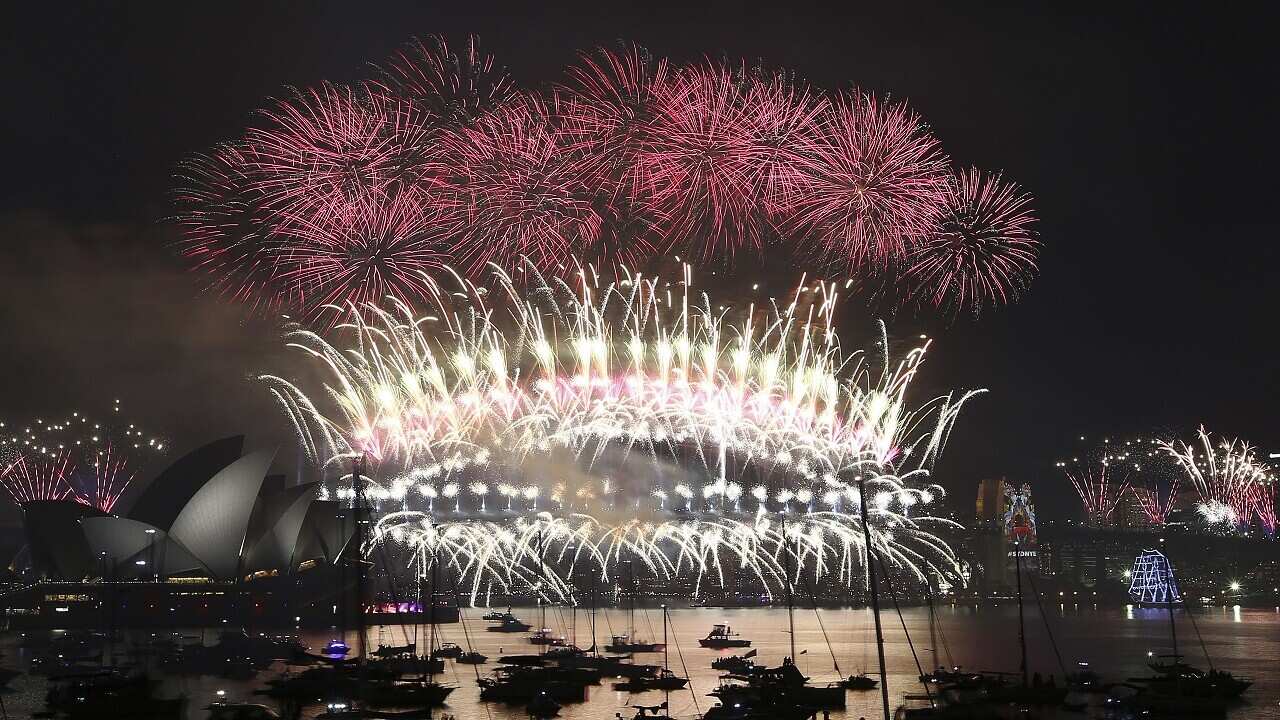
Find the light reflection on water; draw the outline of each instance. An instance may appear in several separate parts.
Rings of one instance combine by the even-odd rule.
[[[1280,698],[1280,610],[1217,607],[1198,613],[1194,627],[1181,613],[1178,617],[1179,646],[1192,663],[1203,665],[1204,648],[1212,655],[1215,666],[1254,678],[1256,683],[1246,696],[1251,702],[1230,711],[1231,720],[1275,719]],[[1081,659],[1106,676],[1120,678],[1145,674],[1146,655],[1170,652],[1168,612],[1131,606],[1098,609],[1070,604],[1052,608],[1049,624],[1068,669]],[[696,642],[717,622],[728,622],[759,651],[758,660],[775,665],[788,650],[786,609],[732,609],[698,608],[672,610],[671,667],[690,677],[693,690],[670,694],[671,715],[689,719],[715,702],[706,694],[716,686],[718,673],[710,669],[710,661],[720,653],[700,648]],[[1015,672],[1018,668],[1017,607],[947,607],[940,608],[941,623],[931,631],[925,609],[905,608],[903,614],[923,665],[958,664],[970,669]],[[869,610],[821,610],[829,647],[812,610],[795,611],[796,639],[801,670],[818,684],[836,679],[835,663],[844,674],[876,668],[874,633]],[[515,720],[526,717],[523,708],[478,704],[474,669],[450,663],[442,680],[457,686],[446,711],[461,720]],[[905,693],[920,694],[913,658],[897,618],[889,611],[884,618],[891,699],[896,705]],[[260,674],[255,682],[237,682],[208,677],[166,679],[166,692],[188,694],[190,718],[205,718],[204,708],[219,688],[234,699],[246,699],[270,675]],[[630,703],[661,703],[662,693],[633,696],[613,691],[608,683],[590,688],[588,703],[566,706],[559,716],[568,720],[609,719],[619,712],[630,718]],[[1033,606],[1027,610],[1027,634],[1031,669],[1061,679],[1061,672],[1038,613]],[[494,658],[501,652],[534,652],[521,636],[485,632],[477,611],[470,611],[466,627],[474,648]],[[26,675],[13,681],[14,693],[3,698],[11,718],[43,709],[43,683]],[[405,627],[370,628],[369,646],[416,641],[425,648],[426,635]],[[879,692],[849,693],[849,708],[831,718],[879,717]],[[636,611],[639,636],[661,639],[661,610]],[[612,610],[597,617],[598,639],[626,629],[626,613]],[[569,610],[549,609],[546,623],[564,635],[574,635]],[[0,641],[7,667],[26,662],[11,634]],[[576,614],[578,644],[590,645],[590,625],[587,613]],[[442,626],[439,639],[468,645],[461,626]],[[307,631],[302,639],[316,649],[335,635],[328,631]],[[536,626],[538,610],[518,607],[515,613]],[[661,653],[637,656],[641,662],[662,663]]]

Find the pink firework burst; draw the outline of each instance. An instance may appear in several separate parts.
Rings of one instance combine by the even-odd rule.
[[[390,298],[412,305],[427,298],[433,290],[432,276],[444,267],[447,259],[444,232],[438,205],[427,203],[422,192],[407,188],[390,195],[368,197],[332,207],[318,218],[309,214],[286,215],[278,230],[282,248],[277,277],[283,287],[289,288],[294,304],[301,306],[311,318],[317,317],[326,306],[377,304]]]
[[[557,123],[567,152],[574,160],[574,171],[584,176],[596,191],[613,201],[624,195],[639,197],[644,189],[637,181],[636,154],[654,138],[656,107],[670,80],[670,76],[666,60],[653,60],[643,48],[631,46],[619,52],[602,49],[581,55],[580,65],[569,68],[567,82],[558,89],[556,97]]]
[[[1031,198],[1012,183],[1003,182],[1000,176],[981,173],[975,167],[961,172],[949,182],[946,198],[946,211],[936,232],[923,237],[909,252],[903,277],[911,296],[955,313],[965,309],[977,316],[985,307],[1007,304],[1015,299],[1035,275],[1040,244],[1034,232],[1036,218],[1031,207]]]
[[[16,504],[21,505],[29,502],[64,499],[74,492],[70,482],[70,474],[74,467],[69,450],[58,450],[45,452],[33,451],[19,455],[0,468],[0,481]]]
[[[396,185],[415,181],[422,163],[419,153],[428,141],[428,128],[410,104],[367,87],[347,87],[328,84],[300,93],[262,113],[268,123],[246,133],[245,152],[254,191],[262,196],[266,205],[275,213],[324,215],[333,207],[372,199],[381,200],[394,191]]]
[[[659,88],[652,133],[635,157],[636,171],[646,193],[642,200],[649,203],[666,244],[689,243],[692,251],[703,257],[731,255],[741,248],[759,248],[763,236],[762,217],[756,210],[759,198],[752,194],[760,180],[762,164],[754,141],[761,118],[748,106],[748,84],[723,66],[709,64],[683,70]]]
[[[453,177],[456,202],[450,225],[457,228],[455,254],[474,274],[491,262],[507,269],[515,268],[526,258],[540,269],[554,275],[572,272],[577,262],[599,242],[602,219],[580,174],[575,173],[553,128],[545,104],[533,97],[486,115],[473,126],[441,134],[439,145],[442,158],[453,166],[440,172]]]
[[[861,94],[834,100],[818,122],[818,133],[798,139],[796,174],[777,208],[787,233],[813,235],[827,258],[842,266],[855,269],[868,265],[884,266],[902,256],[916,241],[933,233],[945,211],[948,183],[947,159],[918,116],[903,103],[883,103],[871,95]]]
[[[1131,491],[1148,522],[1158,526],[1165,523],[1178,498],[1178,483],[1176,478],[1164,492],[1155,484],[1145,487],[1133,487]]]
[[[275,306],[280,298],[274,288],[276,271],[276,244],[270,232],[273,215],[264,205],[260,194],[251,189],[252,179],[248,171],[249,164],[240,145],[227,144],[206,155],[199,155],[183,163],[179,170],[179,187],[175,194],[178,208],[177,219],[184,235],[177,245],[180,253],[192,268],[201,272],[213,290],[226,297],[250,304],[254,310]]]
[[[659,97],[671,78],[666,60],[655,59],[639,46],[628,46],[617,52],[602,48],[582,55],[579,65],[569,68],[568,81],[557,89],[555,109],[557,129],[574,173],[581,177],[602,220],[600,239],[589,261],[600,267],[639,264],[669,247],[657,234],[657,220],[648,188],[639,180],[637,154],[655,137],[654,118]]]
[[[485,114],[502,106],[516,97],[515,88],[505,69],[496,64],[493,57],[480,51],[476,37],[470,35],[456,51],[442,36],[430,36],[425,41],[416,39],[389,61],[382,70],[384,78],[380,85],[404,98],[421,111],[430,115],[437,124],[456,127],[469,124]]]
[[[77,473],[73,490],[76,501],[110,514],[115,505],[136,475],[129,466],[128,456],[115,452],[109,444],[86,460],[89,468],[80,468],[81,472]]]

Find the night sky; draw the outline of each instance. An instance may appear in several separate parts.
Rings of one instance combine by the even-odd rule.
[[[1123,16],[1107,5],[1050,16],[1023,9],[983,9],[979,15],[914,3],[834,14],[776,2],[773,10],[667,8],[652,4],[566,12],[504,11],[490,3],[421,3],[410,6],[375,3],[328,4],[124,3],[36,10],[30,2],[6,8],[0,221],[1,418],[21,418],[122,401],[128,413],[183,448],[235,431],[248,431],[257,444],[289,439],[281,416],[250,377],[261,370],[289,373],[295,361],[281,350],[276,325],[205,294],[171,254],[168,194],[176,161],[240,133],[266,99],[322,80],[355,81],[414,35],[474,33],[526,89],[554,82],[579,50],[625,38],[680,62],[719,54],[793,68],[822,89],[859,86],[908,100],[926,118],[956,163],[1004,171],[1035,195],[1044,249],[1039,277],[1022,303],[971,321],[898,320],[898,332],[926,329],[937,339],[924,381],[929,387],[990,388],[962,414],[938,477],[969,505],[977,478],[999,474],[1034,482],[1044,515],[1047,500],[1067,500],[1070,491],[1051,465],[1079,436],[1191,430],[1200,423],[1278,451],[1275,307],[1279,284],[1276,217],[1273,19],[1249,15],[1201,17],[1153,5]]]

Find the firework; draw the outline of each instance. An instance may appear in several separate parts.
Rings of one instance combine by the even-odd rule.
[[[280,301],[275,282],[278,241],[271,234],[273,214],[265,205],[261,194],[252,189],[252,173],[242,145],[228,144],[183,163],[179,172],[179,188],[175,194],[178,207],[177,221],[184,230],[178,249],[182,256],[205,277],[216,292],[256,308],[274,306]]]
[[[580,264],[614,279],[667,255],[719,260],[768,248],[789,257],[816,259],[839,272],[887,289],[890,271],[905,273],[898,289],[929,305],[973,311],[1014,300],[1034,271],[1037,248],[1028,199],[1014,185],[967,170],[953,177],[938,144],[921,119],[905,105],[858,92],[832,100],[786,72],[710,61],[680,68],[635,46],[585,53],[547,97],[518,93],[503,70],[470,39],[458,48],[434,37],[409,47],[384,67],[378,80],[347,86],[323,84],[273,104],[243,138],[183,164],[177,198],[184,235],[178,249],[216,291],[268,311],[289,305],[312,319],[321,303],[364,303],[382,291],[411,304],[421,302],[418,273],[446,261],[473,281],[487,277],[490,263],[523,280],[534,275],[571,276]],[[397,267],[413,268],[413,277],[395,276],[388,263],[366,261],[386,245],[367,241],[369,224],[412,227],[411,241],[394,240]],[[422,215],[416,220],[400,214],[411,206]],[[528,259],[540,272],[526,273]]]
[[[642,181],[637,158],[642,149],[648,146],[656,135],[654,123],[657,105],[671,79],[667,61],[653,58],[643,49],[632,45],[618,52],[602,49],[582,56],[579,64],[568,69],[568,81],[556,91],[556,125],[572,172],[581,177],[602,221],[597,251],[583,260],[594,260],[602,267],[635,265],[673,246],[658,233],[658,217],[663,214],[652,200],[652,188]]]
[[[819,131],[797,148],[797,171],[778,207],[788,229],[815,234],[827,256],[843,266],[883,265],[902,257],[918,238],[924,238],[935,232],[946,208],[948,174],[945,156],[918,116],[902,103],[885,103],[866,93],[833,101],[819,121]]]
[[[726,557],[776,588],[781,552],[796,552],[793,567],[852,583],[863,568],[858,480],[872,493],[872,539],[887,560],[918,578],[956,575],[958,560],[938,533],[954,523],[928,514],[927,506],[943,493],[926,479],[965,397],[946,395],[912,408],[906,395],[927,347],[914,348],[899,361],[842,351],[832,327],[835,291],[815,310],[795,316],[795,303],[721,310],[697,302],[688,273],[681,284],[633,275],[600,288],[586,282],[577,293],[556,282],[527,297],[507,278],[492,306],[489,293],[468,284],[435,294],[439,304],[421,317],[404,305],[349,313],[352,347],[343,348],[301,329],[290,342],[322,363],[331,380],[313,395],[279,376],[264,377],[314,457],[331,464],[359,454],[370,459],[384,479],[367,488],[369,497],[400,506],[378,524],[378,538],[407,543],[425,554],[439,542],[449,562],[470,580],[473,593],[528,580],[543,550],[600,563],[607,575],[621,558],[638,558],[655,574],[693,573],[699,581],[719,579]],[[499,488],[500,501],[488,505],[474,483]]]
[[[611,205],[626,197],[641,198],[647,193],[637,174],[636,155],[652,141],[656,133],[654,122],[660,97],[668,95],[669,69],[666,60],[654,59],[642,48],[631,46],[619,52],[602,49],[582,55],[580,64],[568,69],[568,80],[558,91],[556,105],[559,125],[568,155],[575,160],[575,173],[581,174]]]
[[[694,243],[690,251],[703,258],[731,256],[741,249],[759,249],[769,224],[770,193],[779,194],[780,177],[791,180],[794,144],[812,134],[820,106],[804,90],[794,90],[780,80],[762,82],[757,76],[710,64],[685,69],[657,87],[651,133],[636,155],[636,171],[649,194],[663,237],[669,242],[686,239]]]
[[[430,292],[429,277],[443,268],[448,258],[444,248],[445,238],[440,221],[418,191],[406,189],[387,197],[364,199],[334,207],[321,218],[286,215],[276,233],[287,237],[289,250],[276,260],[275,280],[290,291],[309,317],[318,317],[328,305],[377,303],[390,296],[405,302],[418,302]]]
[[[416,108],[430,116],[437,125],[460,127],[503,105],[515,96],[514,86],[505,70],[496,64],[493,57],[479,50],[477,38],[471,36],[463,43],[461,52],[455,52],[443,37],[433,36],[424,41],[416,39],[386,64],[382,71],[384,78],[379,84],[388,92],[406,98]]]
[[[1131,490],[1143,513],[1149,523],[1156,526],[1164,525],[1178,498],[1179,484],[1175,478],[1163,491],[1158,485],[1152,485],[1148,487],[1132,487]]]
[[[146,460],[165,451],[163,439],[148,435],[135,424],[125,424],[119,421],[121,405],[117,402],[98,420],[77,410],[60,420],[36,419],[27,423],[0,422],[0,481],[14,502],[19,505],[38,500],[58,500],[69,499],[110,512]]]
[[[274,213],[321,217],[337,206],[384,198],[399,184],[414,182],[420,166],[420,150],[428,138],[428,128],[408,103],[364,87],[348,87],[325,84],[316,89],[302,91],[262,113],[265,123],[248,131],[244,143],[253,188]]]
[[[61,500],[74,493],[69,476],[72,469],[71,454],[69,450],[54,450],[46,452],[18,455],[4,467],[0,479],[16,505],[21,505],[35,501]]]
[[[999,175],[988,175],[971,168],[957,174],[948,184],[944,214],[939,231],[924,236],[908,252],[904,277],[910,296],[954,312],[965,310],[977,315],[986,307],[1006,304],[1014,300],[1035,274],[1039,244],[1032,229],[1036,219],[1030,207],[1031,198],[1021,192],[1015,184],[1003,182]]]
[[[439,142],[442,154],[456,165],[450,173],[457,177],[457,257],[475,274],[491,263],[510,269],[527,257],[537,269],[556,275],[571,273],[572,259],[597,243],[601,222],[578,175],[570,171],[564,148],[554,132],[546,106],[534,97],[486,115],[473,126],[442,134]]]
[[[1141,469],[1142,453],[1132,442],[1112,443],[1109,439],[1085,453],[1083,457],[1075,457],[1070,461],[1061,461],[1056,464],[1068,479],[1080,497],[1087,523],[1099,526],[1111,526],[1116,507],[1129,491],[1134,473]]]
[[[1197,508],[1204,519],[1211,525],[1248,526],[1256,518],[1270,534],[1275,529],[1273,478],[1270,469],[1256,456],[1252,447],[1244,441],[1222,437],[1215,439],[1201,425],[1196,442],[1188,443],[1177,439],[1161,442],[1162,449],[1175,460],[1201,498]]]

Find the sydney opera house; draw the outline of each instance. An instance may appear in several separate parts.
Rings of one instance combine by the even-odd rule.
[[[71,500],[30,502],[23,506],[27,547],[10,568],[25,581],[20,590],[10,592],[3,603],[12,626],[103,626],[111,622],[153,625],[243,623],[334,624],[342,588],[350,588],[353,572],[349,572],[355,526],[353,511],[335,501],[318,500],[315,483],[286,486],[284,476],[268,475],[274,454],[269,450],[245,453],[242,435],[212,442],[178,459],[148,485],[126,514],[110,515]]]

